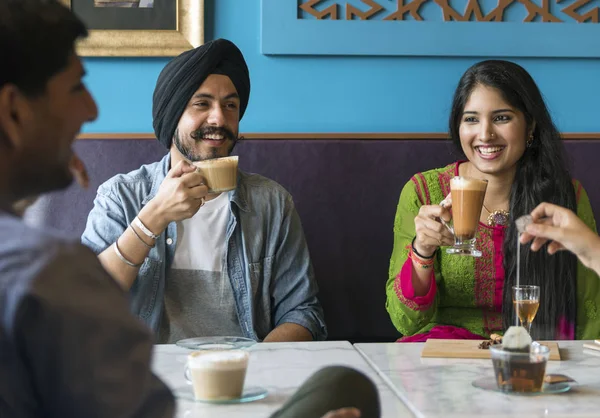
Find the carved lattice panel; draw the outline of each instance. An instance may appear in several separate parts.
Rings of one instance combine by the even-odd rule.
[[[261,0],[261,53],[269,55],[409,56],[504,57],[513,59],[523,57],[600,58],[600,24],[600,0]]]
[[[599,13],[599,0],[464,0],[460,1],[450,0],[348,0],[344,1],[322,0],[298,0],[299,15],[300,19],[335,20],[383,20],[448,21],[508,22],[577,23],[598,23]]]

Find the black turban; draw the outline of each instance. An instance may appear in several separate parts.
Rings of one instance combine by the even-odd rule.
[[[185,52],[170,61],[162,71],[158,78],[153,97],[153,125],[156,137],[165,147],[170,148],[173,136],[179,121],[190,99],[209,75],[214,74],[220,74],[228,76],[234,85],[240,98],[240,121],[243,116],[249,100],[250,88],[249,70],[242,54],[235,44],[225,39],[217,39],[191,50]]]

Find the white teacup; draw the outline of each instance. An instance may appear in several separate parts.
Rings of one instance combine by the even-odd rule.
[[[185,371],[185,377],[188,383],[193,385],[195,399],[200,400],[223,400],[240,398],[242,395],[245,377],[248,364],[249,356],[248,352],[241,350],[205,350],[203,351],[196,351],[189,354]]]

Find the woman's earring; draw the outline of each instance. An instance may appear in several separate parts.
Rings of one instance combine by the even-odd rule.
[[[529,148],[532,146],[534,139],[533,132],[529,137],[527,141],[526,142],[526,147]]]

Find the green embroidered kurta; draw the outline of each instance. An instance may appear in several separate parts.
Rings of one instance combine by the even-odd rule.
[[[502,288],[504,279],[502,242],[504,238],[505,227],[492,227],[479,223],[476,247],[484,253],[480,258],[450,255],[438,250],[433,271],[436,289],[432,289],[430,297],[414,297],[405,281],[402,286],[399,273],[408,259],[408,251],[415,234],[414,219],[422,205],[439,204],[450,191],[449,182],[458,172],[458,162],[446,167],[416,174],[404,187],[399,200],[394,226],[394,245],[386,288],[387,299],[386,308],[393,323],[400,333],[406,336],[424,333],[437,325],[449,325],[464,328],[473,333],[486,337],[495,332],[502,331]],[[596,274],[579,263],[577,269],[577,317],[574,336],[578,339],[591,339],[600,338],[600,316],[597,311],[600,304],[600,280]],[[577,214],[595,232],[596,226],[588,196],[579,182],[574,181],[577,198]]]

